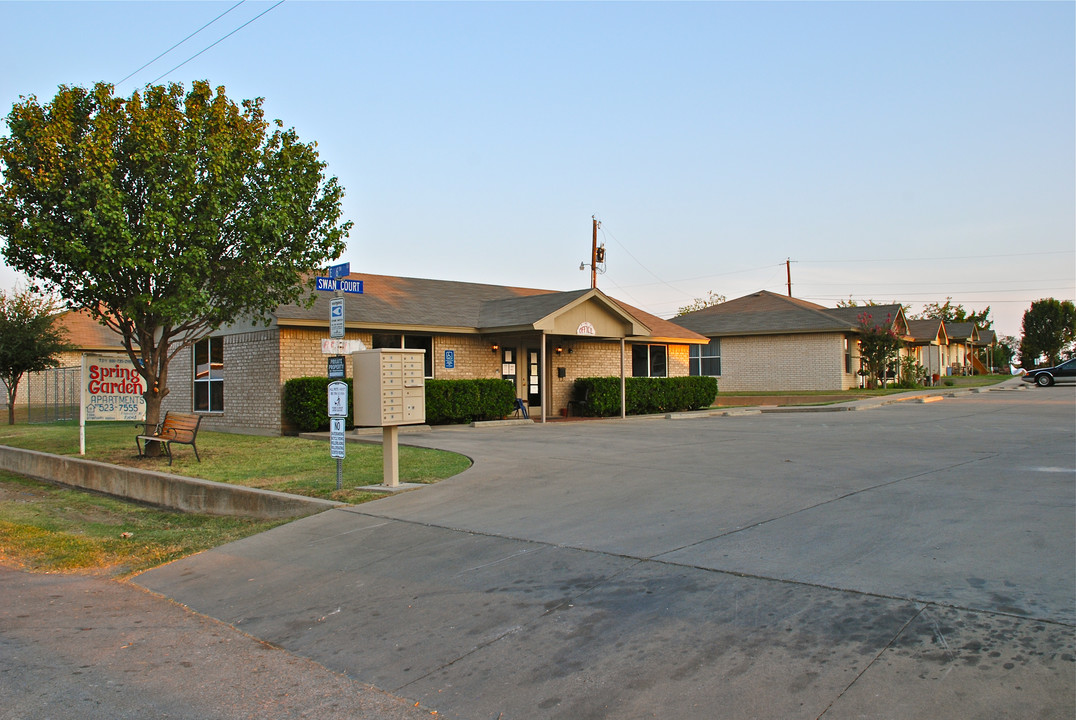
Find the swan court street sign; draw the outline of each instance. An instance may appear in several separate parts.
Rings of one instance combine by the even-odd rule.
[[[343,263],[326,268],[327,276],[316,277],[316,290],[321,291],[334,292],[338,290],[346,293],[357,294],[363,294],[363,281],[346,279],[350,272],[350,263]]]

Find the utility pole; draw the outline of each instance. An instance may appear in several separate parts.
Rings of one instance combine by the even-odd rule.
[[[591,267],[591,288],[595,290],[596,284],[597,268],[599,264],[605,265],[605,248],[604,243],[599,246],[597,238],[597,231],[601,226],[601,222],[597,220],[595,216],[592,216],[592,225],[593,229],[592,238],[592,247],[590,269]],[[583,271],[587,265],[585,262],[581,262],[578,270]]]
[[[790,258],[786,258],[786,264],[787,286],[787,291],[788,297],[792,298],[792,288],[790,266]]]
[[[592,216],[592,224],[593,228],[592,237],[591,275],[591,285],[592,289],[596,288],[596,270],[598,259],[597,231],[600,226],[600,221],[597,221],[595,216]]]

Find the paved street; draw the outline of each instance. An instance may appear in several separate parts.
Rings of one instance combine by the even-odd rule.
[[[443,429],[406,437],[407,442],[463,452],[476,460],[471,470],[437,485],[350,509],[330,511],[142,574],[134,582],[289,652],[444,717],[461,719],[600,718],[1064,718],[1076,716],[1076,397],[1072,388],[985,391],[927,404],[906,403],[853,412],[810,412],[682,419],[629,419],[489,429]]]

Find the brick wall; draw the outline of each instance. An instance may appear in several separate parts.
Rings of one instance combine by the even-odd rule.
[[[223,336],[224,413],[203,413],[201,427],[210,430],[251,434],[279,435],[282,427],[282,387],[279,349],[279,336],[282,331],[275,328]],[[193,349],[185,349],[177,354],[170,364],[168,379],[169,393],[162,402],[162,411],[193,412]]]
[[[858,386],[855,374],[844,372],[844,337],[839,334],[802,334],[794,335],[727,337],[721,339],[721,362],[722,374],[719,380],[719,391],[729,392],[750,391],[806,390],[842,390]],[[853,356],[852,369],[857,370],[859,366],[858,358]]]
[[[620,376],[620,341],[609,342],[593,341],[579,341],[574,339],[564,343],[565,351],[558,355],[554,352],[549,353],[548,358],[551,370],[549,374],[551,407],[547,411],[547,416],[559,416],[571,398],[575,380],[582,377]],[[630,377],[630,348],[629,346],[626,372]],[[565,368],[565,378],[559,378],[557,369],[561,367]]]

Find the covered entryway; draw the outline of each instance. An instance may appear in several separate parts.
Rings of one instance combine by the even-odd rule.
[[[625,358],[625,342],[628,338],[649,336],[651,330],[596,288],[577,291],[491,301],[483,307],[484,333],[505,352],[513,351],[519,358],[515,380],[518,397],[526,402],[532,418],[542,421],[566,411],[575,379],[582,377],[618,375],[623,381],[630,368]],[[502,370],[502,378],[511,375]]]

